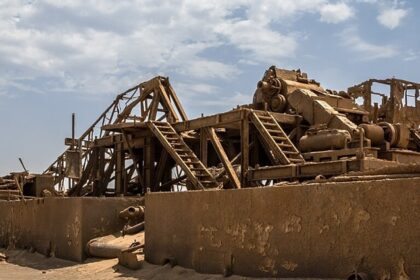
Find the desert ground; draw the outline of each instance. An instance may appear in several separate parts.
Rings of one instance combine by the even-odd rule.
[[[58,279],[63,280],[71,280],[82,279],[86,280],[95,279],[105,280],[112,279],[125,280],[140,279],[145,280],[152,279],[156,280],[163,279],[183,279],[200,280],[223,279],[223,275],[212,275],[200,274],[190,269],[186,269],[178,266],[172,268],[169,264],[164,266],[157,266],[144,262],[141,269],[134,271],[118,265],[118,259],[112,259],[104,260],[91,258],[81,264],[52,257],[48,258],[38,253],[32,253],[22,250],[8,250],[0,249],[0,255],[7,256],[7,260],[0,260],[0,280],[24,280],[28,279],[35,280]],[[247,279],[256,279],[254,278],[235,276],[227,277],[232,280]],[[304,279],[307,280],[323,280],[321,279]],[[293,279],[296,280],[304,280],[302,279]]]

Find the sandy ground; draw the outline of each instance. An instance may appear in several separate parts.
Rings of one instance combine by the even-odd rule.
[[[10,251],[0,250],[0,254],[4,254],[8,257],[7,261],[0,261],[0,280],[24,280],[28,279],[32,280],[57,279],[63,280],[90,279],[104,279],[102,280],[115,279],[121,280],[130,279],[192,279],[196,280],[213,279],[223,279],[224,277],[220,275],[208,275],[196,273],[195,271],[177,266],[171,268],[171,265],[159,266],[144,263],[142,268],[136,271],[131,270],[118,265],[118,259],[103,260],[97,259],[89,259],[84,263],[81,264],[56,258],[47,258],[37,253],[31,253],[21,250],[16,250]],[[237,280],[240,279],[254,279],[250,278],[237,276],[232,276],[227,279]]]

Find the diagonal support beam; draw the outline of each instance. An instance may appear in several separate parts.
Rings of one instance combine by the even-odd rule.
[[[209,127],[205,129],[208,136],[213,146],[227,173],[232,184],[233,184],[235,188],[240,189],[241,187],[240,181],[223,147],[213,127]]]

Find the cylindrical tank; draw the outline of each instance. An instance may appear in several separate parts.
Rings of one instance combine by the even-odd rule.
[[[270,102],[270,107],[272,111],[282,113],[286,109],[287,101],[285,97],[282,95],[280,94],[276,94],[272,96]]]
[[[398,139],[396,145],[396,147],[403,149],[407,149],[410,139],[410,130],[408,126],[400,123],[394,125],[396,129],[398,135]]]
[[[394,146],[397,142],[398,139],[396,138],[398,137],[397,133],[393,124],[386,122],[382,122],[378,124],[378,125],[382,127],[384,131],[384,137],[386,141],[390,143],[391,146]]]
[[[402,149],[406,149],[408,146],[410,139],[410,131],[408,127],[406,125],[402,124],[393,124],[387,122],[383,122],[378,124],[383,128],[385,137],[385,140],[389,142],[392,148],[393,147],[397,147]]]
[[[345,130],[331,129],[323,129],[321,130],[308,130],[306,134],[299,140],[299,146],[301,151],[304,152],[321,151],[325,150],[340,149],[346,148],[347,144],[351,139],[351,136],[349,132]]]
[[[371,144],[375,146],[377,146],[381,145],[384,141],[384,130],[381,126],[374,124],[362,124],[358,126],[361,127],[364,131],[364,136],[367,138],[371,140]]]
[[[103,258],[116,258],[123,249],[127,249],[128,245],[114,244],[108,243],[101,241],[100,242],[100,238],[98,239],[93,239],[88,242],[86,246],[86,252],[89,256]]]

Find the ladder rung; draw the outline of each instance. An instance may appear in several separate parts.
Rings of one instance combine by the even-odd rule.
[[[300,158],[289,158],[289,161],[294,162],[302,162],[304,161]]]
[[[165,125],[155,125],[157,128],[162,129],[171,129],[172,131],[172,127]]]
[[[194,168],[194,166],[201,166],[200,161],[199,163],[196,159],[196,161],[184,161],[185,164],[193,167],[190,168],[192,171],[192,168]]]
[[[277,130],[272,129],[267,129],[268,132],[273,133],[278,133],[282,134],[284,133],[280,130],[278,130],[276,129]]]
[[[205,171],[205,169],[201,167],[197,168],[190,168],[191,171]]]
[[[213,184],[216,182],[212,181],[200,181],[200,183],[205,184]]]
[[[195,173],[195,176],[200,177],[209,177],[210,179],[211,176],[205,173]]]
[[[294,148],[289,144],[287,144],[277,143],[278,146],[282,148]]]
[[[271,120],[273,119],[269,116],[267,116],[259,115],[257,114],[258,118],[265,120]]]
[[[185,159],[190,158],[195,158],[195,157],[188,153],[182,153],[184,154],[180,154],[180,157],[184,159],[185,157]]]
[[[280,136],[272,136],[272,138],[276,140],[281,140],[283,141],[288,140],[284,137]]]
[[[291,151],[281,151],[286,155],[299,155],[299,152]]]
[[[165,132],[161,131],[162,134],[166,136],[169,135],[176,135],[178,134],[172,131]]]
[[[178,146],[183,146],[184,148],[184,144],[179,142],[170,142],[171,145]]]
[[[264,126],[277,127],[277,124],[271,123],[262,122],[262,123]]]

